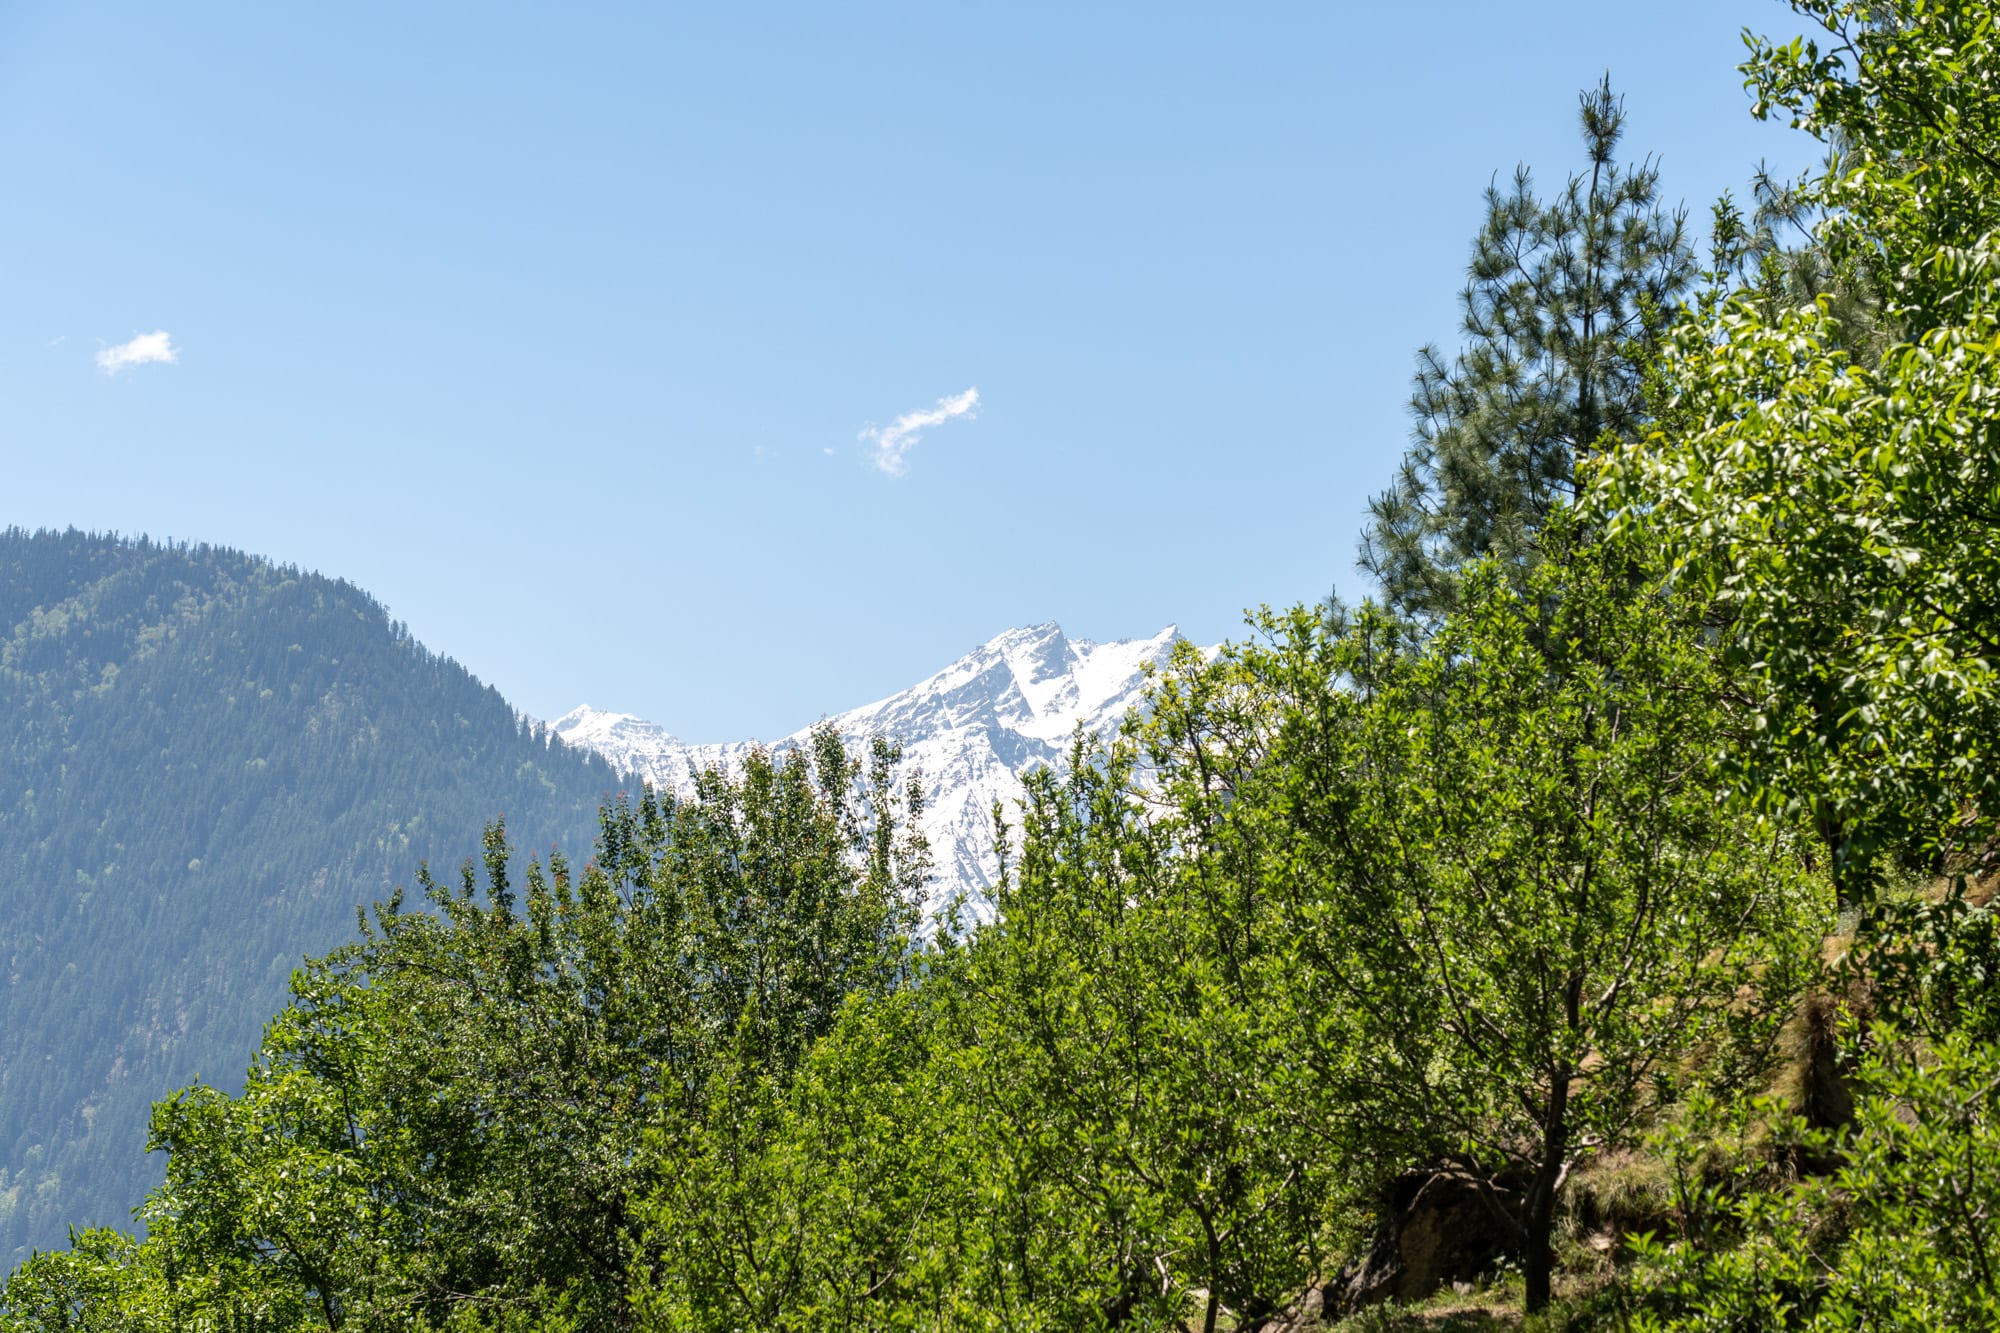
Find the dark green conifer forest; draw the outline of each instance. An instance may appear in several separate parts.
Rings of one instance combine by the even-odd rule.
[[[121,1225],[160,1171],[143,1153],[147,1108],[162,1095],[199,1077],[234,1089],[259,1031],[304,955],[326,951],[353,935],[355,908],[382,896],[425,858],[447,867],[478,851],[480,825],[504,814],[525,846],[587,845],[597,805],[618,781],[602,763],[553,747],[459,665],[427,652],[354,586],[223,549],[65,532],[6,531],[0,541],[0,813],[0,960],[0,1261],[62,1243],[70,1224]]]
[[[918,918],[929,858],[889,739],[853,755],[827,730],[807,749],[604,803],[589,856],[486,824],[480,862],[385,893],[347,940],[299,966],[240,1083],[209,1074],[154,1102],[149,1138],[165,1173],[130,1227],[86,1227],[17,1267],[0,1293],[0,1330],[910,1330],[1966,1330],[2000,1326],[2000,917],[1995,917],[2000,713],[2000,44],[1990,6],[1918,0],[1792,0],[1800,38],[1748,39],[1755,109],[1825,143],[1821,171],[1716,203],[1705,260],[1619,142],[1620,104],[1608,83],[1580,97],[1584,166],[1560,188],[1495,192],[1466,293],[1465,351],[1421,354],[1412,452],[1376,503],[1361,556],[1372,597],[1263,612],[1214,657],[1183,644],[1121,736],[1032,776],[1020,808],[995,810],[1005,856],[990,920]],[[177,831],[208,780],[159,738],[168,696],[138,689],[154,656],[251,633],[174,610],[228,599],[220,573],[174,585],[94,659],[95,612],[22,602],[5,661],[42,779],[19,802],[51,890],[8,926],[15,969],[126,873],[124,784],[68,775],[60,725],[113,697],[134,783],[179,781],[153,823]],[[304,742],[229,752],[239,768],[369,745],[329,668],[291,659],[287,644],[186,706],[261,737],[257,700],[298,687]],[[259,892],[314,871],[232,769],[205,840],[162,844]],[[108,607],[145,604],[91,561],[180,571],[197,553],[68,537],[12,540],[89,567]],[[88,1029],[107,1055],[169,1050],[188,990]],[[204,555],[278,607],[341,605],[336,586]],[[377,856],[413,859],[433,832],[376,795]],[[12,1014],[99,1013],[84,987],[45,972]],[[287,966],[274,933],[239,971],[215,954],[213,984],[246,987]],[[498,741],[453,774],[543,778]],[[187,915],[155,897],[125,911],[179,942]],[[339,791],[313,812],[338,823],[356,797]],[[569,764],[516,727],[549,774]],[[377,651],[432,663],[392,634]]]

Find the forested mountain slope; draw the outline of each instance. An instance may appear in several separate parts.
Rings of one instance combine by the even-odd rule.
[[[476,851],[483,823],[502,813],[519,847],[587,851],[599,800],[619,782],[602,760],[551,740],[455,662],[429,652],[355,586],[225,549],[11,528],[0,535],[0,994],[0,1269],[62,1240],[69,1224],[121,1224],[158,1174],[143,1152],[149,1103],[197,1077],[233,1088],[265,1018],[281,1004],[292,967],[352,936],[355,907],[408,880],[420,859],[449,868]]]

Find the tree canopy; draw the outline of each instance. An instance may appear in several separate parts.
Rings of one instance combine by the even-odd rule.
[[[1844,146],[1831,171],[1810,188],[1825,213],[1817,241],[1829,264],[1876,290],[1895,339],[1872,365],[1856,360],[1832,297],[1776,304],[1735,293],[1676,329],[1665,364],[1663,425],[1619,454],[1614,474],[1632,522],[1648,525],[1719,600],[1767,692],[1754,751],[1764,788],[1812,805],[1830,841],[1847,896],[1866,893],[1886,853],[1951,858],[1980,848],[1993,810],[1996,655],[1992,613],[2000,588],[1991,407],[1999,380],[1994,227],[2000,216],[2000,126],[1991,110],[2000,74],[1990,16],[1982,8],[1911,2],[1886,5],[1807,3],[1797,8],[1826,26],[1821,39],[1757,44],[1747,68],[1759,92],[1759,109]]]
[[[1578,466],[1605,442],[1634,439],[1647,419],[1643,374],[1660,324],[1697,275],[1683,216],[1661,203],[1659,171],[1650,159],[1628,166],[1617,159],[1626,113],[1607,78],[1578,99],[1585,163],[1551,199],[1538,198],[1529,168],[1518,166],[1507,189],[1491,184],[1461,300],[1466,346],[1453,357],[1430,345],[1420,350],[1411,403],[1412,443],[1390,488],[1372,500],[1359,559],[1390,605],[1423,619],[1454,610],[1464,569],[1486,557],[1525,573],[1540,557],[1539,532],[1551,515],[1579,494]]]

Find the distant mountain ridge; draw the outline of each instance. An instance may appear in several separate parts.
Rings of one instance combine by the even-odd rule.
[[[0,921],[0,1273],[38,1247],[61,1246],[68,1225],[123,1225],[161,1169],[144,1151],[151,1102],[199,1077],[224,1088],[238,1085],[265,1021],[283,1004],[292,968],[353,938],[356,906],[385,896],[426,858],[443,874],[479,850],[482,825],[502,813],[517,845],[539,852],[558,842],[580,861],[592,847],[598,804],[620,781],[600,758],[557,744],[457,663],[428,651],[355,585],[218,547],[9,528],[0,532]]]
[[[1108,737],[1143,699],[1147,666],[1163,664],[1182,635],[1171,625],[1149,638],[1101,643],[1069,637],[1052,622],[1005,631],[909,689],[826,719],[851,744],[879,734],[902,744],[905,766],[923,776],[929,804],[922,823],[936,861],[933,908],[955,889],[964,889],[977,905],[993,884],[999,869],[990,813],[996,799],[1011,809],[1022,793],[1021,777],[1039,765],[1063,766],[1076,728]],[[618,770],[665,788],[686,790],[696,772],[711,766],[731,767],[741,762],[757,742],[689,744],[661,726],[635,716],[583,706],[553,721],[551,730],[569,745],[594,751]],[[777,750],[802,743],[811,731],[809,726],[770,743]]]

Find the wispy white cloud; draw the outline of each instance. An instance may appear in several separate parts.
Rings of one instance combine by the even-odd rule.
[[[178,350],[174,347],[169,332],[157,330],[151,333],[138,335],[126,343],[104,348],[97,353],[96,360],[98,367],[107,374],[115,374],[128,367],[152,363],[173,364],[178,362]]]
[[[68,335],[60,335],[47,342],[46,346],[50,348],[56,347],[67,341]]]
[[[907,412],[899,416],[887,427],[872,427],[861,432],[859,438],[874,445],[873,463],[880,471],[892,476],[903,476],[907,470],[907,455],[921,440],[922,432],[957,418],[972,415],[979,402],[979,391],[975,387],[939,400],[932,409]]]

